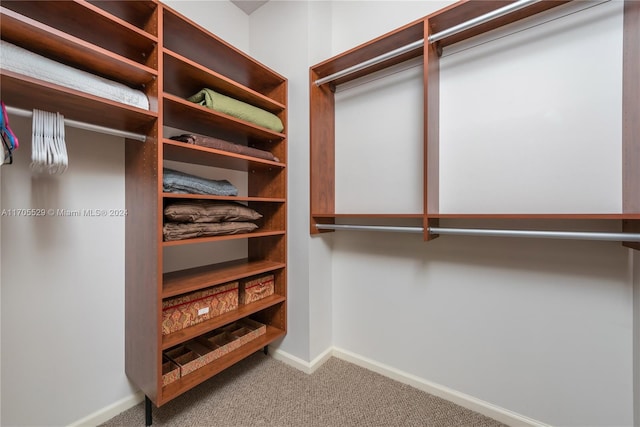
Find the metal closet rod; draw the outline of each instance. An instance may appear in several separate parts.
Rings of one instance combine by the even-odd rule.
[[[562,239],[585,240],[614,241],[636,242],[640,242],[640,233],[591,232],[557,231],[517,230],[487,229],[460,228],[428,227],[429,234],[450,235],[456,235],[494,237],[515,237],[538,238]],[[383,226],[327,224],[316,224],[317,229],[322,230],[370,231],[395,232],[424,234],[424,227]]]
[[[64,121],[67,126],[115,136],[142,141],[146,141],[146,136],[141,134],[111,128],[88,123],[65,118]],[[5,106],[8,113],[23,117],[32,117],[34,112],[13,107]]]
[[[508,5],[449,28],[440,32],[433,34],[428,37],[428,42],[432,43],[495,19],[526,7],[532,4],[536,3],[541,0],[520,0]],[[367,68],[424,46],[424,38],[409,44],[360,63],[319,79],[313,82],[318,86]]]

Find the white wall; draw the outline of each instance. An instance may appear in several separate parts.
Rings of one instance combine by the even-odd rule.
[[[445,236],[426,244],[418,236],[368,233],[337,232],[333,237],[333,342],[336,347],[543,422],[555,425],[605,425],[628,426],[633,424],[633,332],[632,284],[628,251],[616,243],[553,241]],[[334,55],[428,13],[429,2],[338,2],[333,4]],[[455,117],[459,129],[474,111],[452,108],[443,111],[443,123]],[[447,196],[464,202],[471,190],[459,185],[453,190],[444,188]],[[619,108],[619,88],[614,84],[609,99],[604,101],[615,114]],[[369,121],[352,119],[350,132],[369,128]],[[604,169],[610,184],[618,180],[608,159]],[[477,108],[489,111],[500,109],[485,97]],[[351,194],[350,204],[371,203],[360,196],[363,192]],[[611,129],[607,137],[609,142],[619,139],[619,128]],[[396,140],[402,141],[407,131],[396,125]],[[493,150],[494,165],[504,161],[499,150]],[[538,100],[530,108],[548,107],[544,99]],[[441,85],[447,87],[449,76],[442,70]],[[610,86],[585,89],[603,94]],[[478,151],[466,155],[467,162],[474,163]],[[464,168],[454,172],[473,181]],[[598,26],[597,21],[590,21],[588,31]],[[588,193],[590,186],[571,190]],[[580,165],[566,164],[569,173]],[[441,134],[441,147],[450,141]],[[346,160],[358,165],[358,156]],[[335,139],[350,139],[340,132]],[[477,162],[474,173],[486,164]],[[600,188],[595,199],[607,193]],[[410,189],[400,188],[404,194],[412,194]],[[592,194],[579,194],[592,201]],[[585,38],[590,53],[595,51]],[[343,122],[339,132],[348,129]],[[343,113],[338,103],[336,113]],[[390,23],[398,16],[402,21]],[[500,120],[493,123],[501,129]],[[615,51],[620,46],[607,46]]]
[[[310,361],[314,361],[333,344],[332,328],[333,324],[332,305],[332,236],[328,236],[324,239],[311,238],[306,231],[305,236],[309,246],[310,261],[309,270],[309,278],[310,296],[309,300],[310,320]],[[315,64],[331,56],[330,36],[332,32],[332,2],[309,2],[310,7],[308,16],[309,37],[308,66]],[[307,170],[304,190],[306,205],[309,208],[309,171]],[[307,151],[307,157],[297,159],[302,164],[309,164]],[[307,128],[305,144],[308,150],[309,133]]]
[[[427,245],[415,236],[343,233],[334,237],[333,278],[334,345],[405,372],[552,425],[632,425],[632,419],[632,294],[627,272],[627,251],[614,243],[583,243],[551,241],[442,237]]]
[[[385,213],[420,214],[423,209],[423,107],[423,64],[422,57],[338,87],[335,94],[336,111],[335,124],[336,131],[335,152],[335,208],[337,213]],[[356,125],[366,121],[366,126]]]
[[[515,25],[516,29],[504,30],[490,37],[482,44],[476,40],[465,45],[446,49],[440,64],[441,81],[440,88],[440,212],[445,213],[601,213],[618,213],[622,211],[622,147],[622,2],[615,1],[586,9],[546,22],[550,17],[545,14],[525,25]],[[582,8],[594,2],[576,2],[570,10]]]
[[[331,329],[330,242],[309,238],[309,118],[308,69],[311,64],[320,60],[330,53],[330,18],[331,2],[306,2],[270,1],[251,15],[251,55],[288,78],[288,149],[288,182],[288,332],[280,347],[284,351],[307,362],[312,360],[331,345]]]
[[[60,217],[30,218],[4,216],[1,223],[1,292],[2,363],[1,372],[2,425],[68,425],[130,398],[137,391],[127,380],[124,371],[124,218],[64,218]],[[5,209],[38,207],[71,209],[124,208],[124,143],[122,139],[66,128],[70,167],[62,176],[43,182],[32,180],[30,169],[30,120],[10,117],[11,125],[21,141],[15,165],[2,167],[1,207]],[[249,17],[229,2],[171,1],[169,5],[245,52],[249,46]],[[185,260],[172,254],[172,261],[164,266],[170,269],[181,267]],[[244,247],[233,247],[234,253],[246,251]]]
[[[133,393],[124,371],[124,217],[69,217],[48,214],[44,217],[6,216],[2,217],[2,388],[2,425],[66,425]],[[124,209],[124,141],[120,139],[67,128],[67,139],[70,167],[62,176],[35,179],[30,172],[30,120],[10,117],[12,128],[21,141],[20,149],[15,152],[14,165],[2,167],[2,208],[7,209]]]

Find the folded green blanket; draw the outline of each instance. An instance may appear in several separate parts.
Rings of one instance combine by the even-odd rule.
[[[275,115],[269,112],[241,101],[235,99],[221,94],[207,88],[204,88],[196,94],[186,99],[192,102],[197,103],[211,109],[255,124],[280,133],[284,128],[282,121]]]

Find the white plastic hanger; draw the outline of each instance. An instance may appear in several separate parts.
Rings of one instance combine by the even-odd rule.
[[[43,163],[41,157],[42,150],[41,149],[41,115],[41,111],[34,109],[32,119],[32,157],[31,168],[36,172],[41,172],[41,168]]]
[[[60,174],[67,170],[68,164],[68,158],[65,141],[64,116],[59,113],[52,113],[34,109],[32,123],[32,161],[31,166],[34,171],[38,173]]]
[[[64,117],[61,113],[56,113],[56,119],[57,123],[56,130],[56,139],[58,144],[60,155],[60,169],[59,173],[63,173],[68,167],[68,156],[66,147],[65,134],[65,126]]]

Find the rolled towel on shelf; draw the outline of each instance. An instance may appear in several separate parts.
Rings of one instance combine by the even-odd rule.
[[[212,89],[204,88],[194,95],[188,98],[188,100],[219,112],[241,119],[277,132],[281,132],[285,129],[282,121],[274,114],[267,111],[244,102],[216,92]]]

